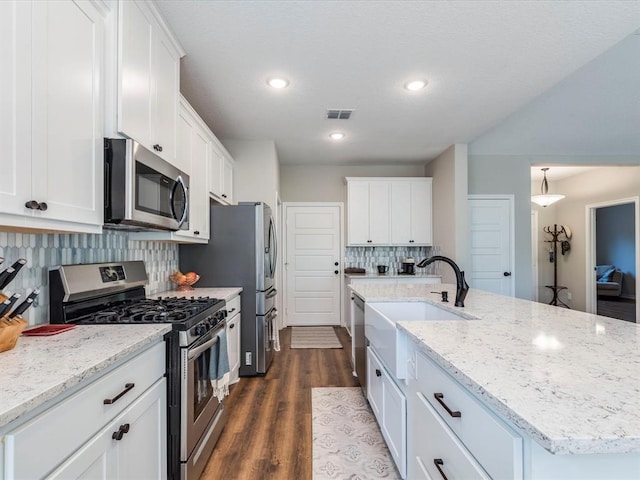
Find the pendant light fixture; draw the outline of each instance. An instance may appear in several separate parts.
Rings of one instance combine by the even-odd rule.
[[[546,171],[550,169],[547,167],[541,169],[543,172],[543,180],[541,186],[541,195],[535,195],[531,197],[531,201],[543,207],[546,207],[564,198],[564,195],[552,194],[548,194],[548,182],[546,176]]]

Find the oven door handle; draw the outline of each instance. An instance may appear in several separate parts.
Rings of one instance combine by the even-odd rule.
[[[216,336],[215,336],[211,339],[207,341],[203,344],[197,347],[192,350],[189,350],[187,358],[191,360],[199,355],[203,352],[212,347],[218,340],[217,334]]]

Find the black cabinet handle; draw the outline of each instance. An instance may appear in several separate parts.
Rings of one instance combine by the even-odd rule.
[[[339,274],[339,271],[338,270],[334,270],[334,274]]]
[[[372,240],[367,240],[367,243],[372,243]]]
[[[200,235],[200,233],[201,232],[197,231],[192,232],[195,234],[193,235]]]
[[[48,209],[48,206],[46,202],[40,202],[38,205],[38,210],[45,211]]]
[[[125,384],[125,389],[116,396],[114,398],[108,399],[104,399],[103,403],[106,404],[112,404],[118,401],[118,400],[132,389],[134,388],[135,384],[133,383],[129,383]]]
[[[334,266],[338,266],[339,264],[339,262],[335,262],[334,265]]]
[[[26,208],[35,210],[39,209],[39,203],[35,200],[30,200],[25,203],[25,206]]]
[[[382,373],[381,370],[377,369],[375,371],[377,377],[381,377]]]
[[[444,465],[443,459],[437,458],[433,460],[433,461],[438,471],[444,480],[448,480],[442,468]]]
[[[162,152],[163,150],[162,146],[158,144],[154,144],[156,145],[153,145],[153,149],[159,152]]]
[[[128,424],[121,425],[118,431],[114,432],[112,435],[112,439],[119,441],[123,438],[124,434],[128,433],[130,429],[130,424],[126,423]]]
[[[451,417],[457,417],[455,418],[461,417],[461,412],[459,411],[453,411],[445,404],[444,399],[443,401],[444,395],[441,393],[434,393],[434,397],[438,402],[447,412]]]
[[[235,328],[236,324],[234,323],[230,325],[229,328],[231,329]]]
[[[503,276],[507,277],[511,276],[511,272],[503,272]]]
[[[234,308],[230,309],[228,312],[229,315],[235,311],[236,310],[235,306]]]
[[[224,198],[227,198],[227,195],[225,194],[220,195]]]

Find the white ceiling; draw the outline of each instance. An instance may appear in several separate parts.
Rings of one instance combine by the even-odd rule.
[[[426,163],[454,143],[468,143],[633,32],[640,24],[640,1],[589,0],[562,1],[526,0],[467,1],[445,0],[417,1],[237,1],[157,0],[158,6],[188,54],[182,61],[181,90],[220,139],[274,140],[282,164],[327,164]],[[407,80],[418,77],[429,79],[429,86],[421,93],[409,93],[401,87]],[[266,77],[284,74],[292,83],[286,90],[274,91],[266,86]],[[327,108],[352,108],[356,110],[349,121],[325,119]],[[340,143],[332,142],[327,135],[338,129],[348,136]]]
[[[567,178],[601,168],[597,166],[558,166],[548,165],[549,169],[546,176],[547,176],[548,182],[550,182]],[[542,166],[536,166],[531,168],[531,178],[532,182],[541,182],[543,178]]]

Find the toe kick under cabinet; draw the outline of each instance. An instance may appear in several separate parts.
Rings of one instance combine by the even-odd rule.
[[[156,344],[97,379],[90,379],[84,387],[17,427],[12,427],[3,435],[0,462],[0,479],[70,478],[115,479],[167,478],[166,460],[167,450],[165,356],[165,342]]]

